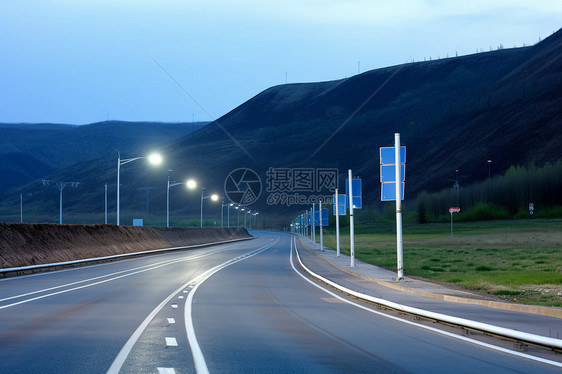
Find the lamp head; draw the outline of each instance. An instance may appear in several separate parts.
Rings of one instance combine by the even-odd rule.
[[[162,163],[162,159],[161,155],[157,154],[158,153],[154,153],[148,156],[148,158],[149,162],[154,165],[158,165]]]
[[[186,186],[188,189],[192,189],[196,188],[197,183],[196,182],[195,180],[191,179],[186,182]]]

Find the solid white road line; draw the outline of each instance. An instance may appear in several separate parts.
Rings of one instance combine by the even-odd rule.
[[[195,368],[197,374],[207,374],[209,373],[204,356],[198,343],[193,324],[192,315],[192,310],[193,298],[199,286],[214,274],[223,269],[229,266],[252,257],[268,249],[277,243],[279,239],[276,240],[276,241],[268,245],[228,261],[209,270],[198,277],[199,279],[188,296],[186,301],[184,313],[185,319],[185,324],[188,341],[191,349]]]

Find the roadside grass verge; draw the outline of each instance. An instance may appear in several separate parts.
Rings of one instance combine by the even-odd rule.
[[[536,220],[529,220],[466,222],[455,224],[453,238],[450,232],[450,224],[412,224],[403,226],[404,268],[406,275],[413,275],[437,281],[457,284],[470,289],[484,291],[509,301],[529,304],[562,307],[562,220]],[[355,232],[355,251],[357,259],[395,270],[396,268],[396,240],[394,223],[379,223],[357,226]],[[349,254],[349,228],[342,228],[340,232],[340,247],[343,253]],[[331,248],[336,248],[334,228],[325,231],[324,244]]]

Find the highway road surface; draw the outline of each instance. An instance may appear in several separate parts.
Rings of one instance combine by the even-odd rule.
[[[342,298],[301,275],[291,253],[293,242],[289,234],[256,232],[256,239],[75,268],[10,278],[0,279],[0,373],[333,373],[560,373],[561,366],[480,345],[468,338],[462,339],[433,331],[411,322],[385,316],[373,308]]]

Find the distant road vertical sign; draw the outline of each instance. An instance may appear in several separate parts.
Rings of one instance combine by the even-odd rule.
[[[342,194],[335,194],[333,200],[333,214],[336,215],[346,215],[346,195]]]
[[[349,189],[349,179],[346,179],[346,198],[352,203],[347,205],[352,205],[354,209],[362,209],[362,183],[361,178],[352,178],[351,189],[352,189],[351,194],[352,197],[350,201],[349,196],[350,196]]]
[[[335,192],[333,199],[333,212],[335,216],[336,226],[336,245],[337,249],[336,253],[338,258],[340,255],[340,249],[339,216],[342,215],[346,215],[346,195],[342,194],[338,194],[338,190],[336,187]]]
[[[395,151],[395,147],[380,147],[380,170],[381,192],[381,201],[394,201],[396,198],[396,174]],[[404,199],[405,179],[406,146],[400,146],[400,167],[401,173],[400,177],[401,187],[400,191],[402,200]]]
[[[381,192],[381,201],[396,201],[397,256],[397,281],[404,279],[403,262],[402,216],[402,210],[401,203],[404,198],[405,180],[406,146],[400,146],[400,134],[395,132],[395,138],[394,147],[380,147],[380,170]]]

